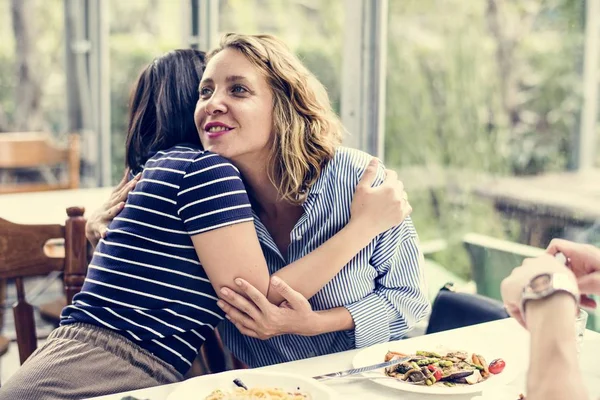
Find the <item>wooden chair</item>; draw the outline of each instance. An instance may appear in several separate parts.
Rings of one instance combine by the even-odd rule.
[[[27,225],[15,224],[0,218],[0,280],[14,279],[17,292],[17,301],[13,307],[18,347],[21,365],[37,348],[37,342],[33,308],[26,300],[23,280],[27,277],[46,275],[53,271],[62,271],[64,278],[64,287],[68,305],[70,304],[74,295],[80,291],[86,275],[88,259],[87,254],[87,243],[85,235],[85,221],[83,217],[84,209],[77,207],[67,208],[68,217],[64,225]],[[52,258],[47,256],[43,250],[47,240],[64,238],[65,254],[62,258]]]
[[[69,135],[67,146],[60,146],[55,143],[51,134],[43,132],[12,132],[0,134],[0,170],[11,170],[27,168],[47,168],[59,165],[67,165],[67,179],[60,179],[55,182],[44,182],[28,183],[6,182],[0,183],[0,194],[79,188],[80,170],[80,137],[76,134]]]

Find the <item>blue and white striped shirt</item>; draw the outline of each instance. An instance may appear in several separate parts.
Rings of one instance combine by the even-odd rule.
[[[196,149],[178,146],[166,151],[160,151],[147,161],[141,179],[128,197],[125,207],[109,226],[108,234],[97,246],[81,292],[74,297],[73,304],[62,311],[61,325],[82,322],[114,330],[171,365],[183,375],[189,368],[205,338],[223,318],[223,313],[216,305],[217,298],[197,255],[190,236],[228,225],[253,220],[249,200],[238,170],[225,159],[215,154]]]
[[[264,366],[347,350],[399,339],[429,313],[430,308],[421,265],[422,257],[418,245],[418,237],[411,220],[407,218],[402,224],[378,236],[343,268],[341,272],[320,291],[309,300],[314,310],[324,310],[336,307],[346,307],[354,319],[355,329],[351,331],[334,332],[311,337],[292,335],[283,335],[263,341],[242,335],[229,321],[224,320],[218,328],[225,343],[238,358],[252,367]],[[347,224],[350,217],[350,207],[355,189],[371,157],[361,151],[340,147],[311,189],[303,206],[304,212],[292,231],[286,259],[282,256],[270,234],[254,212],[254,221],[260,243],[271,274],[315,250]],[[385,173],[381,166],[376,184],[382,183]]]

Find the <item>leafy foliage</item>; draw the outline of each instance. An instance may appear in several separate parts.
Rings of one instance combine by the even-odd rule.
[[[478,1],[446,0],[390,0],[386,136],[386,163],[400,168],[418,165],[423,166],[422,181],[435,178],[425,172],[433,166],[446,173],[440,184],[412,199],[414,218],[422,239],[445,238],[449,243],[448,251],[434,255],[443,264],[468,278],[468,259],[461,245],[464,234],[471,231],[517,240],[515,226],[499,219],[491,206],[471,194],[474,171],[494,175],[519,175],[564,170],[568,165],[572,139],[576,132],[581,106],[581,65],[583,43],[582,2],[566,0],[543,1],[531,0],[500,0]]]
[[[515,240],[518,227],[500,219],[490,205],[470,193],[480,174],[505,175],[536,174],[567,169],[581,109],[581,69],[583,46],[584,1],[578,0],[389,0],[387,99],[385,162],[400,171],[417,170],[416,179],[406,181],[415,211],[413,216],[422,240],[444,238],[450,243],[449,250],[435,255],[436,259],[464,277],[469,277],[469,263],[461,245],[463,234],[472,231]],[[339,111],[344,23],[343,0],[220,0],[219,24],[221,32],[272,33],[284,39],[327,87],[335,108]],[[171,49],[186,46],[181,27],[187,15],[180,7],[181,3],[165,0],[110,1],[110,72],[113,179],[119,180],[124,163],[124,141],[130,88],[141,68],[155,57]],[[48,125],[58,132],[65,131],[66,121],[64,58],[63,5],[61,0],[37,0],[35,4],[36,33],[38,44],[39,73],[43,75],[43,103]],[[10,1],[0,0],[0,130],[3,119],[9,127],[14,110],[14,40],[10,26]]]

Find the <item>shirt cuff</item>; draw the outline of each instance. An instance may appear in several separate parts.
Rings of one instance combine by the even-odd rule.
[[[345,306],[353,318],[355,326],[354,335],[355,348],[363,348],[375,344],[388,342],[390,337],[390,329],[387,310],[383,300],[376,293],[372,293],[359,301]]]

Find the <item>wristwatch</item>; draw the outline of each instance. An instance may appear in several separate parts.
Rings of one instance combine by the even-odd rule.
[[[543,273],[532,278],[528,285],[524,286],[521,296],[521,315],[525,318],[525,310],[527,302],[534,300],[539,300],[547,298],[558,292],[563,292],[572,296],[576,303],[576,310],[579,307],[580,293],[576,282],[571,275],[561,272],[555,272],[553,273]]]

